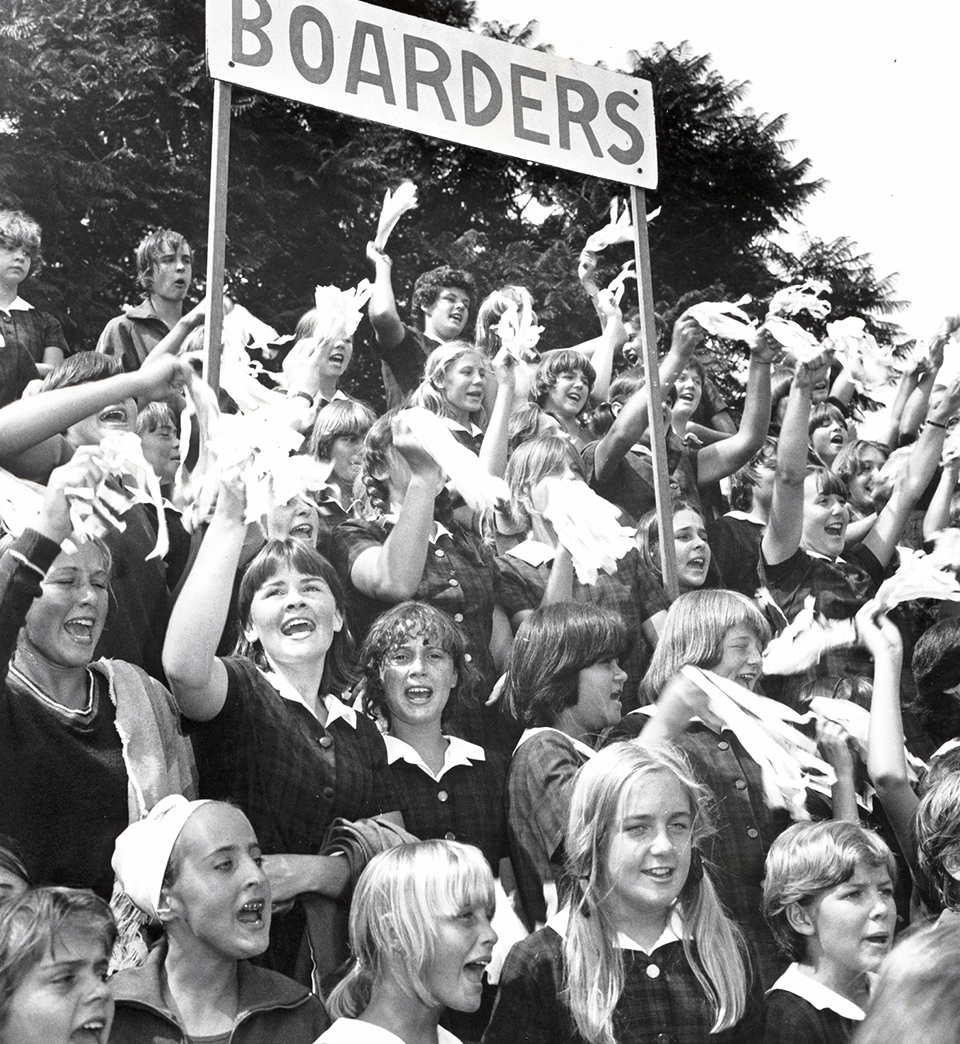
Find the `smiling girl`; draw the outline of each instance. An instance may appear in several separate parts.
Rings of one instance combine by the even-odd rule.
[[[165,1044],[169,1041],[228,1038],[236,1044],[282,1039],[287,1044],[311,1044],[330,1023],[322,1006],[306,989],[276,973],[248,963],[267,949],[271,919],[271,894],[258,841],[249,820],[237,807],[219,802],[193,801],[174,795],[155,806],[144,820],[130,826],[118,839],[113,862],[122,888],[144,914],[163,926],[163,941],[150,952],[146,965],[121,971],[110,981],[117,1008],[110,1044]]]
[[[107,982],[108,961],[118,931],[107,904],[89,892],[64,888],[37,888],[25,892],[5,905],[0,913],[0,1044],[107,1044],[115,1008]]]
[[[797,367],[791,387],[778,446],[777,468],[769,519],[761,544],[761,577],[788,621],[792,620],[813,595],[815,611],[830,619],[851,618],[875,594],[914,506],[932,478],[940,458],[948,422],[960,407],[960,381],[955,381],[931,413],[906,466],[901,471],[890,498],[859,545],[844,552],[849,517],[846,487],[840,477],[822,467],[807,465],[807,434],[813,384],[824,363],[822,355]],[[870,675],[869,657],[860,650],[828,650],[810,671],[815,677]],[[792,700],[807,674],[787,678],[782,699]]]
[[[113,884],[110,855],[115,837],[150,805],[172,791],[195,792],[196,770],[191,747],[181,734],[169,692],[142,671],[123,661],[96,658],[95,652],[107,618],[112,557],[101,541],[88,541],[69,551],[60,549],[73,528],[66,489],[94,489],[103,477],[92,448],[83,448],[64,466],[53,471],[38,518],[8,547],[0,560],[0,660],[5,678],[0,703],[0,830],[18,842],[32,879],[94,889],[104,900],[110,897]]]
[[[580,771],[571,797],[567,838],[567,869],[572,887],[568,904],[539,931],[513,947],[502,972],[500,994],[483,1044],[578,1042],[634,1044],[654,1039],[689,1044],[756,1040],[756,1020],[748,1016],[748,965],[742,936],[722,909],[700,849],[710,829],[711,795],[696,779],[681,755],[665,749],[648,749],[633,743],[617,743],[599,753]]]
[[[484,973],[498,937],[490,925],[494,910],[494,887],[489,867],[477,848],[451,841],[433,840],[396,847],[375,857],[364,871],[353,897],[350,915],[350,941],[353,963],[346,977],[329,996],[326,1006],[337,1020],[316,1044],[459,1044],[456,1037],[438,1024],[445,1009],[471,1013],[480,1006]]]
[[[228,611],[232,581],[246,533],[243,500],[231,485],[221,484],[214,516],[172,614],[163,656],[174,695],[184,716],[192,722],[204,797],[237,801],[248,816],[265,851],[264,866],[277,903],[308,893],[337,897],[348,884],[348,861],[318,853],[333,818],[355,820],[389,812],[397,808],[392,778],[375,725],[339,698],[352,682],[352,643],[344,622],[341,586],[331,565],[312,548],[295,539],[268,542],[245,569],[237,604],[244,638],[235,656],[217,657],[216,648]],[[292,951],[276,958],[282,971],[290,966],[300,942],[298,917],[287,915],[280,933]]]
[[[557,880],[561,864],[570,793],[577,770],[595,754],[594,744],[602,731],[618,722],[623,711],[620,699],[627,676],[618,663],[628,647],[627,628],[620,614],[590,604],[561,603],[537,608],[519,628],[511,656],[504,693],[505,708],[525,729],[513,754],[508,775],[507,820],[511,857],[527,927],[540,927],[558,907]]]
[[[725,872],[716,879],[725,907],[746,933],[758,958],[758,972],[767,986],[783,971],[784,962],[760,911],[764,858],[772,841],[791,823],[786,811],[768,807],[760,763],[750,754],[732,726],[712,713],[700,688],[677,673],[685,664],[702,668],[748,689],[754,689],[761,675],[761,653],[770,636],[770,626],[752,599],[727,590],[702,590],[681,595],[669,609],[650,667],[641,686],[641,701],[656,705],[628,713],[610,734],[609,740],[633,739],[642,734],[646,743],[673,743],[689,757],[699,777],[716,796],[718,803],[718,831],[708,844],[711,861]]]
[[[673,533],[679,590],[681,594],[712,585],[708,583],[712,556],[707,537],[707,527],[702,513],[690,503],[682,499],[672,501]],[[637,529],[637,543],[644,568],[662,586],[660,553],[659,522],[656,510],[641,517]]]

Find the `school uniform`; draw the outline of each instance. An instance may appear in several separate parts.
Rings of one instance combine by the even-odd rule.
[[[765,1002],[763,1044],[847,1044],[865,1015],[864,1011],[857,1005],[801,972],[797,963],[793,963],[767,992]]]

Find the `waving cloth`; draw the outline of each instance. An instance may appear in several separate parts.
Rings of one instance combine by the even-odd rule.
[[[692,307],[688,312],[708,334],[725,339],[740,342],[752,347],[756,340],[757,328],[754,320],[738,306],[751,302],[748,296],[735,303],[715,302],[705,302]]]
[[[375,249],[379,252],[383,252],[389,237],[402,215],[418,206],[417,191],[416,185],[411,180],[404,180],[393,193],[388,187],[385,193],[374,243]]]
[[[805,313],[814,318],[823,319],[831,312],[831,303],[819,295],[829,293],[833,290],[827,281],[809,280],[802,283],[788,286],[777,292],[773,297],[768,308],[768,318],[775,316],[787,317]]]
[[[814,782],[830,786],[836,781],[833,769],[816,755],[816,742],[796,729],[807,720],[785,705],[753,693],[736,683],[697,667],[688,665],[681,668],[682,673],[706,693],[711,713],[733,732],[748,754],[760,766],[766,803],[770,808],[787,810],[795,821],[810,818],[805,806],[807,786]]]
[[[403,411],[402,416],[424,449],[444,472],[472,510],[491,510],[502,504],[508,503],[510,498],[509,488],[504,480],[488,474],[477,455],[458,442],[440,417],[421,407],[412,407]]]
[[[144,457],[139,437],[131,432],[112,432],[103,436],[94,459],[104,471],[104,477],[93,490],[88,487],[68,487],[63,490],[68,503],[72,529],[71,537],[63,545],[68,551],[77,544],[105,536],[110,527],[122,531],[127,527],[121,516],[136,503],[151,503],[156,510],[158,532],[156,545],[147,558],[164,557],[168,551],[169,540],[159,479]],[[134,487],[125,486],[121,479],[131,475],[135,481]]]
[[[898,368],[891,351],[883,349],[867,331],[863,318],[853,316],[827,324],[827,334],[830,343],[858,391],[869,393],[891,383],[896,377]]]
[[[796,616],[766,647],[763,654],[763,673],[770,675],[788,675],[802,672],[817,663],[828,649],[856,646],[858,640],[854,621],[850,619],[835,620],[823,617],[814,611],[815,597],[807,596],[804,607]]]
[[[940,600],[960,600],[960,584],[955,573],[941,567],[942,557],[939,562],[935,553],[928,555],[921,551],[899,548],[900,563],[895,573],[881,584],[877,592],[876,599],[887,610],[904,602],[922,598],[930,598]]]
[[[628,553],[634,545],[634,531],[619,524],[620,510],[609,501],[598,495],[583,482],[555,478],[544,480],[543,487],[546,493],[546,503],[542,514],[553,526],[560,542],[570,553],[577,576],[581,583],[592,584],[596,582],[599,570],[614,574],[617,569],[617,561]]]

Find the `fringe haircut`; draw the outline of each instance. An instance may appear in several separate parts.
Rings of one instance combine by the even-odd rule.
[[[434,958],[438,921],[479,907],[492,917],[495,900],[492,872],[484,856],[473,846],[445,840],[430,840],[396,846],[376,855],[362,872],[351,902],[349,922],[349,939],[353,963],[347,974],[325,1000],[331,1017],[357,1017],[368,1007],[374,983],[388,972],[412,998],[430,1006],[437,1004],[422,973]]]

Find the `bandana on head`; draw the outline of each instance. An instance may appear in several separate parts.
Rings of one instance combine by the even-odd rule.
[[[159,920],[158,908],[163,880],[174,846],[188,819],[200,807],[210,802],[206,800],[191,801],[176,793],[164,798],[141,820],[128,826],[117,838],[112,864],[120,886],[137,908],[154,919]]]

